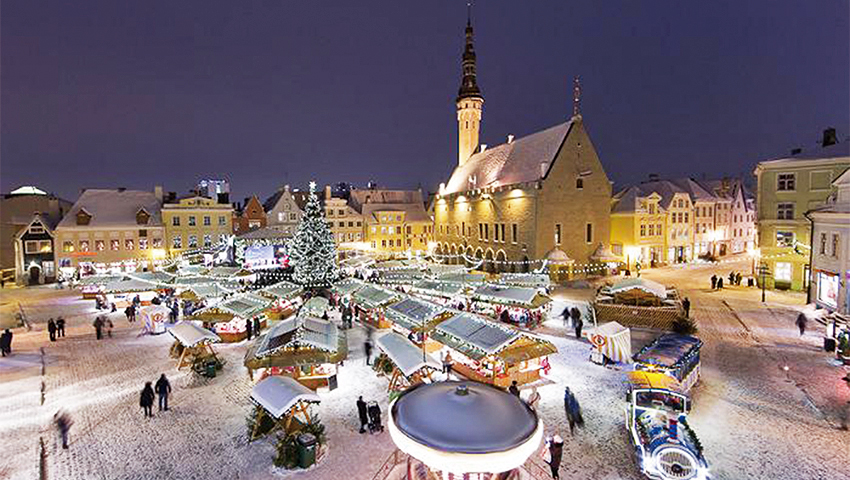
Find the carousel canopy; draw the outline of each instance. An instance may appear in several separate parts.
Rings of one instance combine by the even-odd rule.
[[[261,295],[275,299],[287,300],[291,300],[297,297],[303,293],[303,288],[296,284],[286,281],[282,281],[265,288],[257,292]]]
[[[437,304],[413,297],[408,297],[400,301],[391,305],[387,308],[385,313],[388,318],[402,327],[412,331],[418,331],[424,328],[428,329],[434,325],[428,325],[435,320],[445,311],[444,307]]]
[[[637,362],[671,368],[674,367],[682,360],[693,352],[700,349],[702,341],[695,337],[687,335],[671,334],[662,335],[649,344],[644,347],[634,356],[634,360]]]
[[[422,385],[406,390],[392,405],[388,421],[391,437],[398,448],[434,469],[460,474],[472,472],[502,473],[521,466],[539,447],[543,434],[543,427],[536,414],[519,398],[495,387],[475,382],[440,382]]]
[[[551,283],[548,274],[522,273],[502,273],[497,281],[498,284],[512,286],[535,288],[544,288],[549,287]]]
[[[463,293],[465,287],[461,284],[455,283],[444,282],[433,280],[423,280],[416,283],[411,287],[413,292],[448,298],[453,298]]]
[[[547,297],[539,294],[536,288],[519,287],[487,284],[480,287],[474,291],[473,296],[479,299],[490,302],[508,305],[517,305],[529,308],[537,308],[544,305],[551,300]]]
[[[403,336],[394,332],[390,332],[378,338],[376,342],[377,346],[383,351],[402,373],[405,377],[409,377],[418,371],[423,368],[431,368],[436,370],[440,369],[440,365],[428,355],[423,355],[423,351],[409,340]]]
[[[290,377],[280,376],[269,376],[257,383],[252,389],[251,398],[275,418],[280,418],[300,402],[315,403],[320,403],[320,398],[315,392]]]
[[[185,347],[193,347],[206,341],[211,342],[220,342],[220,336],[206,329],[200,327],[190,322],[180,322],[167,330],[171,335]]]
[[[495,322],[490,321],[480,316],[467,312],[460,312],[449,319],[439,324],[432,335],[434,339],[462,353],[472,359],[477,360],[489,354],[494,354],[518,338],[520,334],[515,330]]]
[[[399,298],[397,292],[371,285],[365,285],[364,287],[355,292],[352,296],[353,301],[362,308],[369,310],[381,307]]]
[[[352,294],[362,288],[366,284],[362,281],[354,278],[350,278],[335,283],[331,288],[332,292],[340,296],[344,296]]]
[[[608,294],[618,294],[628,292],[634,290],[640,290],[644,292],[649,293],[663,300],[667,298],[667,289],[662,284],[643,278],[630,278],[618,281],[612,286],[605,290]]]

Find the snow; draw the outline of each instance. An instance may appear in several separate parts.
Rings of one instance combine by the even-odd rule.
[[[204,341],[216,342],[220,342],[220,337],[214,333],[206,329],[200,327],[190,322],[180,322],[166,330],[185,347],[193,347]]]
[[[261,406],[275,418],[280,418],[299,402],[320,403],[320,397],[313,391],[289,377],[277,376],[269,376],[257,383],[252,389],[251,398]]]

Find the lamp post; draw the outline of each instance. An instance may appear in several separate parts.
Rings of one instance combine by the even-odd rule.
[[[765,301],[766,277],[769,273],[769,268],[765,262],[761,262],[759,266],[759,274],[761,278],[761,287],[762,291],[761,300],[763,304]]]

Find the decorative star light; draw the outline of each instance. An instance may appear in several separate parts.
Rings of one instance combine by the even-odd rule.
[[[314,192],[316,187],[316,183],[315,181],[311,181],[309,184],[310,191],[313,192]]]

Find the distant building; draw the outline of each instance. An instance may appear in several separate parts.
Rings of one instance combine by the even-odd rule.
[[[760,162],[755,169],[758,184],[757,193],[758,244],[761,260],[768,268],[770,274],[765,279],[767,288],[806,290],[810,277],[810,258],[812,245],[810,222],[805,218],[804,213],[822,206],[834,191],[832,183],[850,167],[850,142],[834,143],[834,130],[826,130],[824,137],[826,146],[810,151],[801,151],[787,157]]]
[[[171,202],[164,203],[161,210],[165,233],[166,244],[169,255],[175,255],[187,250],[213,246],[223,241],[232,234],[233,207],[228,203],[219,203],[215,199],[194,195]]]
[[[41,214],[47,223],[54,226],[71,207],[72,203],[57,197],[33,186],[23,186],[3,196],[0,200],[0,270],[9,272],[4,278],[12,282],[12,274],[19,259],[15,249],[17,234],[29,226],[32,222],[35,214]]]
[[[345,198],[334,197],[330,186],[326,186],[324,194],[324,207],[326,220],[334,238],[338,251],[347,248],[356,249],[361,248],[364,237],[364,218],[359,212],[349,205]]]
[[[578,112],[578,94],[572,117],[566,122],[521,138],[508,137],[506,143],[490,148],[479,142],[484,99],[478,87],[472,25],[468,22],[466,29],[466,44],[462,59],[462,79],[456,100],[458,128],[458,164],[447,183],[441,186],[434,204],[436,253],[456,262],[461,262],[461,255],[483,261],[482,268],[490,271],[515,269],[527,270],[533,261],[538,268],[546,257],[564,262],[571,260],[583,264],[590,261],[599,244],[609,241],[611,185]]]
[[[241,208],[234,210],[232,224],[233,230],[233,234],[240,235],[255,230],[267,227],[267,217],[263,206],[255,195],[246,199]]]
[[[158,186],[154,192],[120,189],[86,189],[59,223],[54,231],[56,260],[61,272],[71,274],[78,270],[84,273],[134,271],[151,268],[165,257],[164,230],[161,215],[162,189]]]
[[[54,235],[53,231],[61,217],[35,213],[29,223],[18,231],[15,237],[14,251],[15,255],[15,281],[21,285],[34,285],[50,283],[56,280],[57,274],[54,255]]]
[[[303,214],[303,204],[298,201],[288,185],[284,185],[275,194],[268,198],[264,204],[264,208],[267,218],[267,225],[281,231],[285,237],[292,236],[295,232]]]
[[[220,203],[230,203],[229,197],[230,195],[230,185],[229,181],[225,180],[204,179],[199,182],[196,189],[198,195],[215,200]]]
[[[831,184],[836,191],[823,206],[810,210],[805,216],[811,220],[813,244],[811,278],[809,292],[810,300],[831,311],[836,311],[850,316],[850,169],[848,169]]]
[[[719,237],[716,241],[721,247],[726,246],[726,250],[732,253],[738,253],[755,250],[756,242],[756,226],[755,197],[747,188],[741,179],[733,178],[725,178],[720,180],[701,182],[707,188],[714,193],[718,200],[718,207],[715,211],[715,218],[719,231]],[[716,252],[715,255],[722,256],[724,252]]]
[[[389,190],[351,190],[350,203],[354,212],[358,216],[351,220],[356,223],[356,218],[361,218],[363,223],[363,238],[369,249],[379,254],[394,256],[409,252],[414,254],[427,252],[434,237],[433,219],[427,213],[421,191]]]

